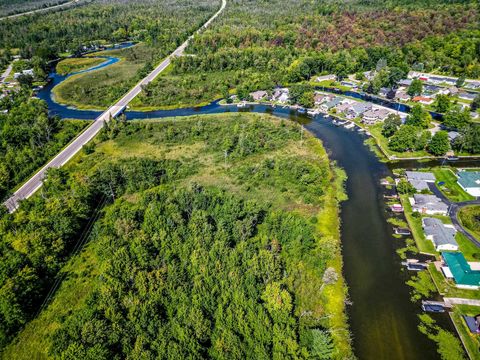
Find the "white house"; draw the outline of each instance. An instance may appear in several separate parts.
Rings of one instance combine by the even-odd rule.
[[[480,171],[461,171],[457,173],[458,177],[458,183],[462,188],[464,190],[469,194],[476,197],[480,197]]]

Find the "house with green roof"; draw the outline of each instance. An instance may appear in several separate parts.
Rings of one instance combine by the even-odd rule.
[[[462,188],[464,190],[469,194],[476,197],[480,197],[480,171],[459,171],[458,174],[458,183]]]
[[[442,255],[443,259],[451,274],[458,288],[473,289],[480,289],[480,270],[472,270],[470,266],[464,257],[462,253],[458,252],[443,252]],[[445,270],[444,273],[448,276]]]

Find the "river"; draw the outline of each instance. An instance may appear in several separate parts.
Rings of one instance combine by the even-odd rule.
[[[355,131],[335,126],[321,115],[311,119],[287,108],[277,107],[273,109],[266,105],[254,105],[240,109],[235,106],[220,106],[217,101],[211,104],[203,107],[149,112],[126,112],[127,119],[143,119],[231,112],[249,112],[268,113],[302,123],[306,128],[323,142],[332,160],[345,170],[348,176],[346,189],[349,199],[341,204],[341,208],[344,273],[349,289],[351,304],[348,309],[355,353],[360,359],[419,360],[439,358],[435,344],[417,330],[417,326],[419,322],[417,316],[421,311],[419,304],[410,302],[409,288],[404,282],[412,275],[403,270],[396,249],[404,246],[404,240],[394,238],[392,226],[387,223],[388,214],[383,197],[383,189],[378,180],[392,174],[390,169],[400,165],[382,163],[364,144],[366,136]],[[51,89],[62,79],[56,79],[39,93],[39,97],[47,101],[51,113],[66,118],[95,119],[101,112],[78,110],[54,103],[50,97]],[[443,326],[452,331],[452,326],[446,314],[440,314],[433,317]],[[406,162],[409,168],[434,164],[432,163]]]

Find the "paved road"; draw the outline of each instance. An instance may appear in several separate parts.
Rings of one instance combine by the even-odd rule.
[[[27,15],[35,14],[35,13],[48,11],[61,8],[68,7],[77,3],[81,1],[82,0],[74,0],[66,3],[60,4],[45,8],[41,8],[34,10],[29,11],[0,18],[0,22],[2,20],[11,19]]]
[[[109,121],[109,119],[119,115],[124,109],[141,91],[143,86],[155,79],[170,63],[172,57],[178,56],[182,55],[189,42],[195,36],[193,34],[168,57],[164,60],[148,75],[136,85],[123,97],[115,104],[103,113],[84,131],[37,173],[20,187],[4,204],[11,213],[18,208],[20,201],[29,197],[35,193],[43,185],[43,180],[48,169],[61,167],[65,164],[76,154],[81,150],[83,146],[91,140],[102,128],[105,122]],[[224,9],[226,5],[226,0],[222,0],[222,4],[220,8],[196,33],[201,31],[210,25],[213,21]]]
[[[437,187],[435,183],[428,183],[429,188],[435,195],[443,200],[449,207],[449,215],[451,219],[452,223],[458,231],[465,235],[468,239],[478,247],[480,247],[480,242],[470,233],[462,226],[458,218],[458,213],[460,209],[466,206],[473,205],[480,205],[480,198],[477,198],[476,200],[460,202],[453,202],[448,199]]]

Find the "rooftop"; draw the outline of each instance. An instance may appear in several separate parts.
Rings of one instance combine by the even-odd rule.
[[[460,171],[458,174],[459,180],[458,178],[458,183],[464,188],[480,188],[480,171]]]
[[[429,172],[410,171],[406,171],[406,175],[408,180],[421,180],[426,181],[435,182],[435,177],[433,173]]]
[[[462,253],[457,252],[453,253],[445,252],[441,254],[452,273],[456,283],[460,285],[480,286],[480,271],[476,270],[472,270],[470,266],[467,262]]]
[[[445,245],[452,245],[458,247],[458,244],[455,239],[456,231],[453,227],[447,227],[443,222],[438,219],[434,218],[424,218],[422,221],[424,230],[426,235],[433,237],[433,240],[436,246]]]

